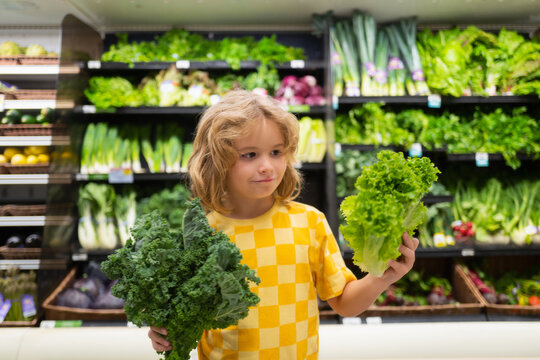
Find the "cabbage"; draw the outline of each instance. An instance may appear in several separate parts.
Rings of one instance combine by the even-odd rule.
[[[33,45],[29,45],[26,50],[25,55],[30,56],[44,56],[48,54],[44,47],[40,45],[32,44]]]
[[[14,42],[10,41],[4,41],[0,46],[0,56],[2,56],[21,55],[22,51],[18,44]]]
[[[340,208],[346,220],[346,224],[340,225],[340,231],[354,252],[353,261],[363,271],[368,272],[375,276],[381,276],[387,268],[389,260],[398,258],[401,254],[398,249],[402,241],[401,236],[403,232],[412,233],[424,220],[427,210],[420,200],[428,192],[433,182],[437,180],[438,169],[434,166],[428,158],[404,158],[402,153],[397,153],[387,150],[378,153],[377,157],[379,161],[372,165],[364,168],[355,185],[358,194],[347,197],[342,203]]]

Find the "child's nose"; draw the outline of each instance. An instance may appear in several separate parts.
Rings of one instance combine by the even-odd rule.
[[[268,156],[261,156],[260,160],[261,160],[260,164],[259,165],[259,171],[262,172],[269,172],[267,171],[271,170],[272,166],[270,159]]]

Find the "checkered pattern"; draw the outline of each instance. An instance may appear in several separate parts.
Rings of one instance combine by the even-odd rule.
[[[276,203],[271,210],[257,218],[244,220],[228,218],[214,212],[208,215],[210,225],[226,233],[235,244],[240,248],[243,255],[243,262],[256,271],[261,280],[259,286],[253,285],[251,290],[259,295],[261,301],[257,306],[251,309],[247,318],[240,320],[237,326],[232,326],[226,329],[206,331],[199,343],[198,354],[201,359],[317,359],[319,318],[317,296],[324,300],[340,295],[346,283],[356,278],[345,265],[336,242],[323,213],[308,205],[293,202],[287,205]]]

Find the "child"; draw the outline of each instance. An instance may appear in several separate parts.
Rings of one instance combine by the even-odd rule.
[[[198,126],[193,152],[188,167],[193,195],[201,198],[202,205],[209,211],[208,219],[211,226],[226,233],[242,252],[243,262],[256,271],[261,280],[259,286],[253,285],[252,289],[260,298],[260,303],[250,311],[248,316],[229,328],[205,331],[198,345],[198,359],[316,359],[318,352],[318,315],[317,294],[342,316],[355,316],[361,313],[391,284],[406,274],[413,266],[418,240],[404,233],[398,261],[390,261],[388,270],[380,278],[368,275],[358,280],[345,265],[336,242],[323,213],[310,206],[292,201],[300,193],[302,178],[293,166],[298,140],[298,122],[295,116],[282,109],[270,99],[244,91],[233,91],[206,111]],[[162,336],[168,334],[164,328],[150,327],[149,336],[156,351],[171,351],[170,343]]]

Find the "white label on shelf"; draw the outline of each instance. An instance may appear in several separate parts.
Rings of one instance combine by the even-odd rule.
[[[176,61],[176,68],[179,69],[189,69],[190,67],[190,61],[188,60],[180,60]]]
[[[427,102],[428,100],[428,107],[431,108],[441,108],[441,96],[437,94],[430,94],[432,95],[428,95]]]
[[[334,152],[336,157],[341,155],[342,151],[342,147],[340,143],[335,143],[334,148]]]
[[[343,325],[361,325],[361,318],[357,317],[344,317],[342,320]]]
[[[476,166],[479,167],[488,167],[489,165],[489,154],[484,152],[479,152],[475,154],[475,158]]]
[[[419,143],[413,143],[411,146],[410,150],[409,148],[409,156],[412,157],[422,157],[423,154],[422,149],[422,145]]]
[[[466,257],[474,256],[475,254],[475,250],[471,248],[466,248],[461,250],[461,256]]]
[[[55,328],[55,325],[56,321],[54,320],[42,320],[40,323],[40,328],[44,328],[49,329]]]
[[[5,96],[4,94],[0,94],[0,112],[3,112],[5,109]]]
[[[339,106],[339,99],[337,95],[333,95],[332,98],[332,104],[333,110],[338,110]]]
[[[73,253],[72,256],[72,261],[87,261],[88,259],[88,254],[83,252],[79,253]]]
[[[291,68],[297,69],[301,69],[305,67],[305,61],[303,60],[291,60],[290,63]]]
[[[366,323],[369,325],[375,325],[382,324],[382,318],[377,316],[373,317],[366,317]]]
[[[89,62],[88,60],[87,67],[90,69],[100,69],[101,67],[101,61],[97,60],[90,60]]]
[[[96,113],[96,106],[92,105],[83,105],[82,108],[82,112],[85,114],[91,114]]]
[[[119,184],[121,183],[126,184],[126,183],[130,184],[134,182],[134,178],[132,170],[129,168],[116,168],[110,170],[108,178],[108,182],[111,184]]]

